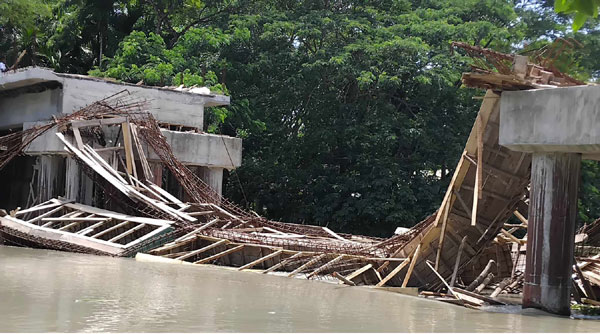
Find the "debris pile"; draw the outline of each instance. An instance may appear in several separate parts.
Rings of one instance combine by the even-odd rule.
[[[113,256],[134,256],[138,259],[194,265],[212,264],[285,276],[329,280],[348,285],[369,285],[379,287],[420,287],[422,296],[469,307],[504,304],[500,297],[519,294],[522,288],[527,226],[527,201],[531,155],[510,150],[498,144],[500,90],[506,90],[575,85],[580,83],[554,69],[528,63],[525,59],[459,43],[453,43],[480,61],[472,73],[464,73],[463,83],[468,86],[488,89],[458,165],[439,209],[410,230],[387,239],[338,233],[326,227],[283,223],[269,220],[240,208],[215,192],[191,170],[177,159],[161,131],[161,126],[147,110],[147,105],[124,92],[97,102],[74,113],[38,126],[0,138],[0,169],[21,152],[34,140],[46,132],[54,132],[68,154],[102,192],[96,200],[98,207],[79,204],[64,198],[56,198],[22,210],[14,210],[0,218],[0,231],[6,240],[13,244]],[[600,285],[600,259],[586,255],[579,259],[576,284],[580,300],[596,301],[596,287]],[[182,201],[153,182],[155,176],[146,156],[151,152],[157,156],[183,189],[188,200]]]

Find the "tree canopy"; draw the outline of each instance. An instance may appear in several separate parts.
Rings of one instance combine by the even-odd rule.
[[[244,139],[243,166],[227,176],[225,196],[267,217],[288,222],[327,225],[341,231],[374,235],[390,235],[397,226],[411,226],[437,209],[457,162],[480,104],[472,98],[483,93],[461,87],[461,73],[469,70],[469,59],[449,48],[452,41],[461,41],[505,52],[533,52],[559,37],[576,39],[582,44],[563,66],[577,78],[594,81],[598,77],[600,42],[594,19],[577,33],[572,32],[570,17],[556,13],[550,1],[470,0],[351,0],[259,1],[231,0],[131,0],[108,1],[78,0],[38,0],[32,1],[2,0],[0,8],[15,14],[0,18],[0,42],[10,63],[22,49],[30,50],[23,64],[47,65],[58,71],[89,74],[149,85],[203,85],[233,97],[229,108],[212,108],[207,118],[207,131],[238,136]],[[599,167],[596,162],[585,162],[579,218],[585,222],[600,217]]]

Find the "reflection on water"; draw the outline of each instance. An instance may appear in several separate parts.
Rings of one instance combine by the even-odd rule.
[[[442,331],[446,332],[501,331],[553,332],[600,331],[600,323],[538,314],[483,312],[408,296],[365,288],[348,287],[325,283],[228,270],[207,266],[182,266],[166,264],[142,263],[133,260],[0,246],[0,331],[134,331],[138,332],[183,331],[306,332],[375,332],[384,331],[405,332]]]

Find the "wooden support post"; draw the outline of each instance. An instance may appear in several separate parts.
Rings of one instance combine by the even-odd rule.
[[[134,164],[133,157],[131,137],[130,133],[129,124],[128,122],[121,123],[124,144],[126,156],[126,163],[127,173],[131,175],[133,175]]]
[[[458,250],[454,268],[453,273],[451,277],[450,286],[454,287],[456,280],[457,275],[460,264],[461,256],[467,240],[467,236],[464,236],[462,239]]]
[[[224,244],[228,244],[230,242],[227,240],[223,239],[202,248],[192,251],[186,253],[176,258],[176,260],[182,260],[182,261],[195,255],[205,252],[209,250],[217,247]]]
[[[243,248],[244,248],[244,245],[240,245],[233,248],[229,249],[228,249],[222,252],[206,258],[202,259],[198,261],[194,262],[194,264],[203,264],[217,259],[229,254],[239,251]]]
[[[410,257],[408,257],[388,274],[388,275],[379,282],[376,286],[379,287],[383,286],[384,284],[399,273],[410,261]]]
[[[419,244],[416,249],[414,253],[409,267],[406,274],[403,282],[402,285],[403,288],[407,287],[407,285],[409,281],[414,268],[418,259],[420,253],[421,245],[422,244]]]
[[[516,268],[521,254],[521,243],[517,244],[517,254],[516,254],[511,273],[511,279],[515,277]]]
[[[293,271],[288,275],[288,277],[292,277],[301,271],[310,266],[316,263],[325,257],[326,257],[326,254],[321,254],[314,257],[310,260]]]
[[[278,250],[274,252],[262,257],[243,266],[238,269],[238,270],[242,271],[241,270],[249,269],[256,265],[274,257],[275,257],[283,253],[283,250]]]
[[[273,266],[262,271],[262,274],[265,274],[275,270],[282,267],[293,260],[294,260],[301,257],[305,255],[305,253],[303,252],[299,252],[284,260],[278,263]]]
[[[311,278],[332,265],[342,260],[345,256],[346,255],[339,255],[339,256],[328,262],[315,270],[309,274],[307,278]]]
[[[443,246],[448,218],[448,215],[450,210],[451,205],[448,204],[445,209],[443,219],[442,226],[439,239],[437,252],[436,257],[435,267],[436,271],[438,270]],[[453,197],[451,193],[451,198]]]

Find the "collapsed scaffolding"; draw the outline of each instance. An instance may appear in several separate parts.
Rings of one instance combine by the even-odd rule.
[[[423,295],[471,307],[504,303],[496,298],[502,293],[518,293],[523,282],[523,270],[519,263],[526,240],[514,236],[515,232],[527,229],[527,197],[531,158],[529,154],[508,150],[498,144],[500,94],[502,90],[511,90],[578,85],[582,83],[561,73],[549,65],[530,64],[523,56],[508,55],[459,43],[454,44],[479,61],[472,72],[463,74],[463,84],[488,90],[449,187],[438,211],[403,234],[386,239],[337,233],[325,227],[284,223],[268,220],[241,208],[216,193],[174,155],[157,122],[147,111],[148,105],[125,91],[46,124],[11,134],[0,138],[0,168],[5,166],[34,140],[49,131],[54,131],[70,156],[102,192],[101,209],[74,203],[68,199],[58,198],[21,210],[14,210],[0,218],[1,232],[5,239],[13,244],[103,255],[159,258],[167,262],[191,264],[214,264],[294,277],[335,280],[344,284],[404,287],[410,286],[424,289]],[[146,157],[151,150],[178,181],[190,200],[183,202],[151,181],[154,177]],[[594,288],[588,286],[596,272],[598,257],[581,257],[580,269],[575,291],[587,301],[595,301]],[[514,214],[518,223],[507,223]],[[488,290],[489,297],[481,295]]]

